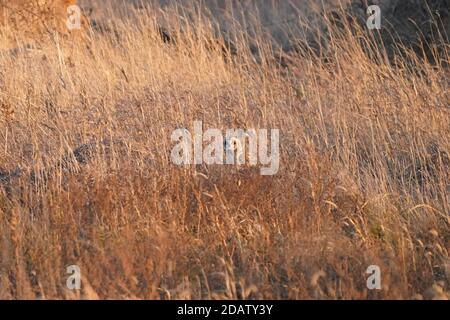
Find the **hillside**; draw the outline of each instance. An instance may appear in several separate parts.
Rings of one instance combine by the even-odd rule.
[[[319,8],[294,0],[290,5],[300,5],[301,21],[288,26],[280,23],[293,14],[292,8],[251,1],[243,12],[250,21],[216,23],[186,1],[183,8],[162,5],[159,1],[146,8],[126,1],[80,1],[88,20],[78,34],[59,29],[60,15],[53,8],[50,14],[57,23],[18,38],[20,26],[1,29],[0,60],[0,299],[448,299],[450,290],[450,82],[448,37],[435,37],[420,6],[405,5],[399,15],[394,3],[386,3],[387,16],[402,39],[412,44],[417,38],[408,17],[418,16],[419,29],[436,49],[431,56],[416,50],[392,56],[394,43],[381,30],[386,47],[386,51],[375,32],[368,32],[360,18],[361,9],[355,2],[352,6]],[[240,129],[248,141],[258,133],[257,162],[250,141],[242,164],[205,161],[208,138],[218,137],[214,149],[227,153],[240,142],[223,136],[230,129]],[[366,282],[371,265],[381,269],[381,290],[372,290]],[[73,290],[67,282],[71,265],[81,270],[81,290]],[[445,2],[429,1],[432,11],[440,10],[442,30],[448,28]],[[177,134],[190,143],[182,159],[196,160],[177,163]],[[227,2],[209,2],[213,16]],[[261,168],[274,164],[276,171],[263,176]],[[268,139],[268,133],[279,132],[279,139]],[[35,24],[42,27],[43,13]]]

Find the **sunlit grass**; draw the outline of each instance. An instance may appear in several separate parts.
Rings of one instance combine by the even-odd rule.
[[[58,298],[69,299],[88,298],[204,299],[221,298],[292,299],[315,298],[404,298],[445,296],[450,270],[448,255],[450,240],[449,218],[450,164],[449,70],[414,56],[393,66],[380,48],[369,58],[355,32],[330,34],[327,57],[317,57],[312,49],[283,55],[260,39],[257,59],[244,40],[233,42],[236,52],[223,51],[223,43],[206,23],[172,30],[177,36],[177,44],[163,42],[152,12],[139,12],[139,23],[113,18],[98,31],[87,28],[82,38],[50,36],[34,49],[1,50],[0,57],[0,160],[2,191],[0,198],[0,298]],[[250,168],[238,170],[225,166],[176,167],[170,160],[172,130],[182,127],[190,128],[196,119],[213,128],[280,128],[281,167],[278,175],[265,177]],[[370,264],[381,266],[383,290],[376,292],[366,289],[366,269]],[[79,292],[66,289],[67,265],[81,266],[83,289]],[[92,152],[86,161],[73,161],[74,156],[82,147]],[[448,44],[445,50],[440,57],[448,60]],[[68,166],[62,164],[61,159],[72,159]]]

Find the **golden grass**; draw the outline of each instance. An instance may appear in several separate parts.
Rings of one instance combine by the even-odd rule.
[[[3,191],[0,197],[0,299],[64,298],[128,298],[163,299],[184,298],[363,299],[447,297],[450,272],[449,186],[450,164],[449,70],[414,57],[393,67],[376,48],[371,60],[359,46],[360,40],[353,34],[337,34],[330,39],[331,54],[326,62],[311,55],[293,54],[284,58],[289,68],[281,67],[266,44],[260,41],[261,57],[257,63],[244,41],[235,43],[238,54],[224,59],[224,52],[208,45],[212,32],[202,24],[181,31],[176,46],[162,42],[150,11],[139,16],[138,23],[113,19],[112,33],[93,34],[89,43],[41,42],[41,51],[0,53],[0,159]],[[278,175],[265,177],[250,169],[234,170],[225,166],[177,167],[170,162],[171,131],[180,127],[191,127],[194,120],[202,120],[207,127],[228,128],[279,128],[281,132],[281,167]],[[120,141],[118,148],[97,143],[95,156],[87,164],[75,164],[70,171],[59,162],[81,145],[95,141]],[[83,288],[80,292],[66,289],[66,266],[75,264],[81,267]],[[368,291],[365,271],[370,264],[382,267],[382,291]],[[448,49],[440,58],[448,61]]]
[[[69,15],[67,9],[72,5],[78,4],[76,0],[17,0],[13,1],[5,0],[0,0],[0,29],[3,36],[0,48],[13,47],[22,42],[28,43],[31,41],[40,40],[44,37],[48,37],[53,35],[57,32],[66,35],[69,31],[66,25]]]

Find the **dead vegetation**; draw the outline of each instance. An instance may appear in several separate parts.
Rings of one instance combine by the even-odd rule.
[[[0,299],[64,298],[227,299],[249,298],[327,299],[448,298],[450,270],[450,161],[449,70],[411,52],[407,63],[392,65],[381,47],[374,45],[370,56],[359,38],[352,27],[329,36],[331,53],[326,61],[310,50],[283,55],[287,64],[279,65],[279,51],[260,38],[251,39],[258,44],[258,60],[243,37],[234,39],[235,55],[226,57],[221,47],[208,45],[216,36],[207,22],[185,27],[180,20],[176,45],[162,41],[154,11],[141,10],[134,20],[111,18],[103,32],[93,32],[88,42],[40,40],[40,51],[0,53],[0,185]],[[170,160],[172,130],[182,127],[190,128],[196,119],[213,128],[280,128],[281,168],[276,176],[260,176],[257,170],[224,166],[177,167]],[[371,291],[366,288],[366,271],[369,265],[379,265],[382,271],[382,291]],[[82,272],[82,291],[66,289],[66,266],[78,265]],[[440,43],[439,58],[448,60],[448,43]]]
[[[13,1],[5,0],[0,0],[0,30],[1,44],[0,49],[13,48],[25,44],[35,44],[46,39],[54,39],[58,35],[62,36],[71,33],[66,24],[69,16],[68,8],[72,5],[78,4],[76,0],[17,0]],[[87,22],[83,18],[83,23]]]

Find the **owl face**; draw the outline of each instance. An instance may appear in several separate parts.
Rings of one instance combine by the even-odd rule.
[[[238,138],[234,137],[233,137],[229,139],[224,139],[224,149],[227,151],[235,151],[239,150],[241,146],[241,142]]]

